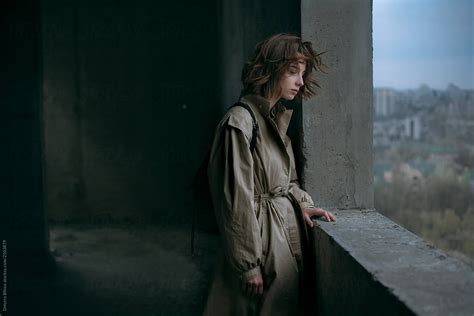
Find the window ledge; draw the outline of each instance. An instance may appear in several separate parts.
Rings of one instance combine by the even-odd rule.
[[[474,273],[473,268],[441,251],[419,237],[374,210],[336,210],[337,222],[327,222],[320,220],[314,220],[315,228],[313,229],[318,297],[318,310],[321,315],[360,314],[409,315],[474,315]]]

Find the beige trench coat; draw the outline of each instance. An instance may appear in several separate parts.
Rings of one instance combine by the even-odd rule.
[[[302,263],[301,237],[305,229],[302,219],[302,208],[315,205],[310,195],[300,188],[295,170],[294,156],[290,140],[286,134],[293,111],[278,103],[271,112],[269,101],[257,95],[246,95],[239,100],[252,108],[257,120],[259,128],[255,150],[252,154],[249,147],[252,136],[252,117],[245,108],[239,106],[230,108],[217,127],[211,151],[208,173],[213,202],[222,242],[222,250],[219,257],[205,308],[204,315],[297,315],[300,310],[300,283]],[[264,295],[260,298],[248,297],[241,289],[239,282],[262,272],[264,283]]]

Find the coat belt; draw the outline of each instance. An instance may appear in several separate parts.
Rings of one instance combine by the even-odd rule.
[[[288,196],[288,191],[283,189],[281,186],[277,186],[269,192],[267,192],[259,194],[254,195],[254,199],[257,200],[264,200],[273,199],[277,197],[284,197]]]

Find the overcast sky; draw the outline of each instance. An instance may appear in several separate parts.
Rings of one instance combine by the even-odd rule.
[[[473,89],[474,59],[473,51],[474,39],[474,0],[373,0],[373,55],[374,87],[392,87],[400,89],[413,89],[424,83],[435,89],[445,89],[448,84],[452,83],[464,89]]]

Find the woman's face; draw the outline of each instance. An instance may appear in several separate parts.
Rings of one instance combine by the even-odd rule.
[[[293,100],[303,86],[304,85],[303,76],[305,73],[306,68],[306,64],[303,60],[291,63],[286,72],[282,76],[279,81],[278,88],[279,86],[280,95],[278,99],[283,98],[287,100]]]

